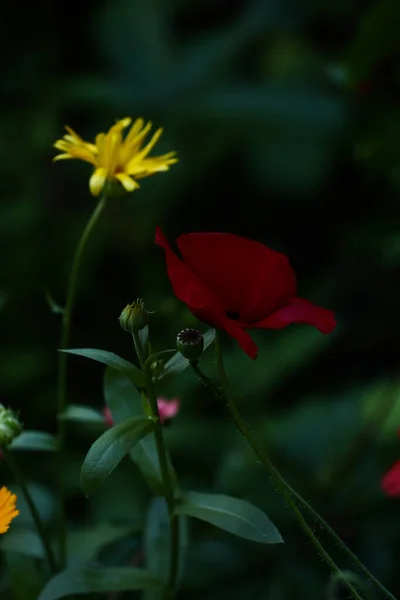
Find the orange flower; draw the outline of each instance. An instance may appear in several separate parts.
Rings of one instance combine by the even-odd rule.
[[[9,528],[11,522],[15,517],[19,515],[19,510],[16,510],[16,506],[17,496],[9,491],[5,486],[0,489],[0,534],[5,533]]]

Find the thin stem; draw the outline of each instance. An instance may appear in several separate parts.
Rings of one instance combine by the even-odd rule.
[[[168,510],[170,527],[170,556],[169,573],[165,593],[165,599],[169,599],[174,598],[175,586],[178,573],[179,561],[179,520],[177,516],[174,512],[175,504],[175,497],[174,486],[169,465],[168,456],[163,434],[158,407],[157,398],[152,377],[151,369],[145,365],[145,356],[139,335],[136,331],[133,336],[135,347],[139,360],[141,366],[144,370],[146,378],[146,389],[152,411],[156,418],[153,431],[163,484],[164,492]]]
[[[333,528],[327,522],[282,476],[281,477],[284,481],[287,491],[308,511],[315,521],[317,521],[325,531],[331,535],[340,548],[349,558],[353,563],[369,580],[375,584],[377,588],[391,600],[397,600],[395,596],[377,579],[343,541]],[[219,400],[225,401],[225,395],[208,377],[205,373],[203,373],[196,363],[191,363],[192,368],[208,389],[210,389]],[[263,453],[259,445],[253,438],[253,442],[257,444],[259,452]],[[249,443],[255,452],[253,444],[248,440]]]
[[[5,460],[15,480],[20,487],[23,495],[29,508],[39,536],[42,542],[49,568],[52,575],[53,575],[57,572],[57,568],[52,549],[50,544],[44,527],[39,513],[27,486],[23,475],[19,467],[12,454],[12,452],[5,447],[2,448]]]
[[[58,431],[58,470],[57,475],[58,483],[59,523],[59,555],[60,568],[64,567],[66,555],[66,547],[67,527],[64,500],[64,493],[62,475],[64,470],[65,456],[65,420],[59,417],[65,411],[66,405],[67,365],[67,353],[59,352],[58,377],[58,393],[57,397]],[[69,342],[70,330],[79,270],[83,254],[92,232],[107,202],[106,196],[103,196],[97,204],[83,231],[80,239],[76,248],[68,283],[67,296],[62,321],[60,349],[67,349]]]
[[[315,535],[292,498],[292,494],[285,480],[281,475],[277,468],[273,465],[268,456],[255,439],[250,429],[243,420],[236,406],[225,371],[223,361],[221,345],[221,334],[218,330],[215,338],[217,367],[220,380],[223,389],[224,395],[231,413],[240,432],[250,445],[258,458],[268,471],[272,480],[281,492],[303,530],[318,553],[330,569],[334,573],[343,578],[346,586],[354,599],[355,600],[362,600],[362,598],[353,586],[344,576],[341,570],[334,561]]]

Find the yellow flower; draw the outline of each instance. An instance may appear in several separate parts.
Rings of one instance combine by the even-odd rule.
[[[5,533],[9,528],[11,522],[15,517],[19,515],[19,510],[16,510],[16,506],[17,496],[9,491],[5,486],[0,489],[0,534]]]
[[[89,181],[90,192],[95,196],[99,195],[108,181],[119,181],[127,192],[131,192],[140,187],[136,180],[153,174],[160,171],[167,171],[171,165],[177,162],[176,153],[172,152],[158,156],[148,157],[148,155],[162,134],[162,128],[158,129],[153,135],[148,143],[144,145],[144,141],[152,126],[151,122],[145,124],[141,118],[135,120],[125,138],[123,138],[123,132],[132,122],[131,118],[124,118],[111,127],[107,133],[101,133],[97,135],[94,144],[85,141],[69,127],[66,125],[67,134],[55,142],[54,147],[62,152],[53,159],[57,160],[75,158],[92,164],[95,169]]]

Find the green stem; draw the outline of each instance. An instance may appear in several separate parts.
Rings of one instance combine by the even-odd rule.
[[[67,366],[67,353],[59,352],[58,377],[58,393],[57,397],[58,431],[58,463],[57,474],[59,513],[59,555],[60,568],[64,567],[66,555],[66,549],[67,527],[65,509],[64,488],[62,479],[62,475],[64,471],[65,455],[65,420],[59,417],[65,412],[66,404]],[[83,231],[75,251],[72,266],[69,277],[66,301],[62,321],[60,349],[63,350],[67,348],[69,344],[71,321],[77,285],[78,275],[82,257],[88,241],[95,226],[108,201],[104,195],[97,204]]]
[[[216,345],[216,356],[218,372],[224,395],[231,413],[240,432],[252,448],[254,452],[269,473],[270,477],[281,492],[296,518],[299,524],[320,556],[331,570],[335,574],[343,579],[347,588],[355,600],[363,600],[354,587],[344,576],[342,572],[317,538],[300,511],[292,497],[292,493],[285,480],[255,439],[250,429],[243,420],[236,406],[225,371],[223,361],[221,345],[221,333],[217,330],[215,343]]]
[[[5,447],[2,448],[5,460],[15,480],[20,487],[23,495],[29,508],[39,536],[42,542],[49,568],[52,575],[54,575],[57,571],[56,562],[53,555],[53,552],[40,516],[32,497],[26,484],[22,473],[10,450]]]
[[[313,507],[285,480],[284,481],[287,491],[307,510],[314,520],[318,522],[321,526],[335,541],[340,548],[349,558],[352,562],[371,582],[375,584],[377,588],[391,600],[397,600],[395,596],[375,577],[343,541],[337,533]],[[201,370],[196,363],[191,363],[191,366],[195,372],[208,389],[210,389],[218,399],[225,401],[225,395],[221,391]],[[250,444],[254,451],[254,447],[249,439]],[[263,452],[258,444],[259,452]],[[341,581],[344,578],[340,577]]]
[[[145,366],[145,356],[139,335],[136,331],[133,336],[135,347],[139,360],[141,366],[144,370],[146,378],[146,389],[153,415],[156,417],[153,430],[156,446],[157,453],[163,484],[164,492],[168,510],[170,526],[170,559],[168,580],[165,592],[165,599],[170,599],[174,597],[176,581],[178,573],[179,561],[179,520],[174,511],[175,507],[175,497],[174,486],[169,465],[168,456],[163,434],[151,369]]]

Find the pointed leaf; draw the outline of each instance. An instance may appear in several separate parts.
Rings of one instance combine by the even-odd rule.
[[[147,419],[142,417],[133,417],[116,425],[108,430],[97,439],[91,447],[83,463],[81,473],[81,482],[82,488],[86,496],[88,496],[98,489],[122,459],[137,443],[141,439],[149,433],[153,427],[153,423]]]
[[[141,387],[143,386],[145,382],[144,373],[133,364],[126,360],[111,352],[97,349],[83,348],[81,349],[74,349],[60,350],[60,351],[88,358],[104,364],[116,370],[124,373],[136,386]]]
[[[160,379],[168,375],[175,374],[179,373],[185,369],[189,366],[189,361],[183,357],[181,353],[178,352],[165,364],[163,373],[159,377]],[[204,342],[204,351],[208,348],[215,339],[215,329],[210,329],[203,334]]]
[[[121,592],[126,591],[160,587],[161,585],[148,571],[131,567],[98,567],[80,566],[67,569],[54,576],[47,584],[42,591],[37,600],[56,600],[74,594],[85,594],[107,592]]]
[[[175,509],[176,513],[191,516],[207,522],[238,536],[253,541],[266,544],[283,542],[281,535],[267,516],[258,508],[246,501],[228,496],[222,495],[189,492],[182,497]]]
[[[107,367],[104,379],[104,391],[106,402],[111,411],[115,423],[119,423],[126,419],[135,416],[142,416],[143,412],[141,394],[128,378],[122,373]],[[147,436],[141,440],[130,453],[130,457],[135,464],[139,467],[149,486],[156,495],[163,495],[163,486],[161,472],[156,449],[155,442],[153,436]],[[176,481],[176,477],[170,463],[171,473]]]
[[[11,450],[50,451],[57,451],[57,439],[51,434],[45,432],[25,430],[18,437],[13,440],[9,447]]]

